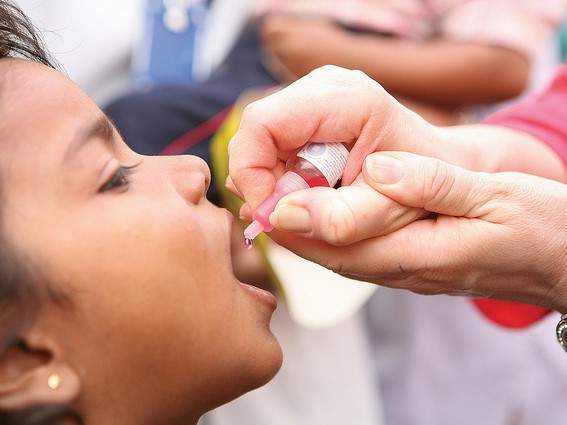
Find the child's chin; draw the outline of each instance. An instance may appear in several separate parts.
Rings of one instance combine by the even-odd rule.
[[[245,363],[238,371],[228,382],[235,384],[230,394],[224,393],[225,398],[218,400],[216,404],[208,408],[211,410],[234,400],[247,393],[263,386],[270,382],[276,375],[280,369],[283,361],[283,355],[282,350],[277,340],[271,335],[265,336],[268,340],[259,341],[254,345],[255,350],[253,355],[249,356]]]
[[[281,368],[283,361],[283,354],[282,349],[279,343],[272,333],[268,330],[266,335],[262,337],[263,341],[258,341],[254,355],[248,365],[248,377],[242,379],[248,382],[247,388],[243,388],[243,393],[256,389],[265,385],[273,379]]]

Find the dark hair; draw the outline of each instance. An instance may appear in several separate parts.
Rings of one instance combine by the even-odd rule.
[[[0,357],[10,348],[18,344],[21,333],[34,318],[44,294],[52,295],[50,288],[41,288],[30,262],[4,237],[2,215],[3,206],[2,199],[2,182],[0,169]],[[22,11],[10,1],[0,0],[0,60],[7,57],[27,59],[57,69],[56,65],[49,55],[39,34],[34,26]],[[30,406],[30,408],[15,412],[0,412],[0,425],[54,425],[64,420],[72,420],[79,424],[83,422],[76,413],[65,407],[51,406]]]
[[[39,33],[31,22],[23,12],[15,5],[10,1],[0,0],[0,58],[13,57],[25,58],[45,65],[56,69],[55,63],[45,48]]]

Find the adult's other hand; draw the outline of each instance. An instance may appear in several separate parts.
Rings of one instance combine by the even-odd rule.
[[[367,238],[376,225],[375,221],[363,219],[372,215],[372,201],[367,199],[365,209],[360,202],[354,209],[352,199],[332,190],[322,191],[319,205],[344,204],[342,208],[327,209],[334,214],[309,215],[316,208],[303,202],[315,199],[307,190],[289,195],[281,201],[271,220],[279,228],[290,230],[285,221],[297,220],[299,208],[303,210],[303,228],[297,229],[302,235],[278,232],[272,235],[280,243],[303,257],[310,259],[346,276],[425,294],[457,294],[523,301],[567,312],[567,185],[549,180],[518,173],[482,173],[469,171],[436,159],[402,152],[384,152],[370,155],[366,160],[363,173],[366,184],[405,207],[423,210],[431,214],[428,218],[416,221],[388,235]],[[356,231],[349,233],[339,233],[340,237],[326,229],[343,229],[356,224]],[[358,217],[351,215],[356,209]]]

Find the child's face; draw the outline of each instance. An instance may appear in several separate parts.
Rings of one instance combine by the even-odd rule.
[[[90,423],[108,423],[108,415],[113,415],[115,423],[165,423],[164,418],[198,414],[268,381],[281,365],[280,347],[268,329],[275,302],[271,296],[238,283],[232,272],[229,237],[233,219],[227,212],[212,205],[204,197],[211,176],[205,162],[195,157],[143,157],[131,151],[115,131],[108,133],[108,124],[98,107],[66,77],[45,67],[24,61],[4,60],[0,66],[0,165],[3,193],[2,206],[5,234],[57,288],[70,295],[72,307],[44,306],[37,321],[49,331],[64,351],[64,356],[81,377],[82,389],[76,406],[90,416]]]

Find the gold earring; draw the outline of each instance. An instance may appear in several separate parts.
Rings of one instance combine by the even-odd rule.
[[[47,382],[48,387],[52,390],[56,390],[60,387],[62,380],[59,374],[53,374],[49,375]]]

